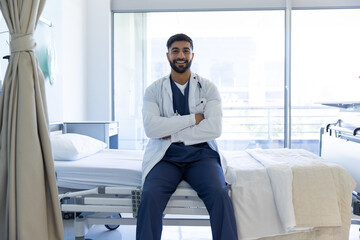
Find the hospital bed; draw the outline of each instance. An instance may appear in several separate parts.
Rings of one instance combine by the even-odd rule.
[[[102,224],[110,230],[114,230],[120,225],[135,225],[137,209],[140,203],[141,191],[141,177],[142,151],[104,149],[100,151],[78,160],[69,160],[64,159],[55,161],[55,167],[57,183],[59,190],[59,198],[64,219],[75,215],[74,227],[76,239],[83,239],[91,225]],[[210,226],[208,213],[203,203],[194,190],[183,180],[171,198],[164,213],[164,217],[163,221],[164,225],[183,226]],[[64,128],[61,123],[51,124],[52,135],[64,134]]]
[[[327,125],[321,128],[321,133],[320,137],[321,141],[320,148],[320,153],[322,157],[328,161],[333,162],[340,165],[346,169],[347,171],[357,183],[360,183],[360,166],[359,162],[360,158],[360,128],[353,125],[347,125],[341,118],[336,122],[327,124]],[[353,214],[360,216],[360,184],[358,184],[353,192]],[[353,219],[351,223],[360,225],[360,221],[357,219]]]
[[[229,151],[223,152],[228,164],[225,178],[231,183],[230,192],[233,203],[238,229],[239,239],[266,239],[270,240],[293,239],[315,239],[319,240],[340,239],[348,239],[351,217],[351,196],[355,183],[349,174],[342,168],[335,164],[330,164],[317,156],[304,150],[276,149],[269,150],[254,149],[245,151]],[[60,161],[55,159],[55,166],[61,209],[64,213],[71,212],[82,214],[75,214],[74,226],[76,239],[84,239],[88,229],[93,225],[102,224],[109,229],[116,229],[118,225],[136,225],[136,213],[140,202],[141,190],[141,169],[142,151],[103,149],[95,153],[75,160],[68,161],[64,159]],[[207,211],[202,202],[186,182],[182,182],[170,200],[164,213],[163,225],[200,226],[209,226],[209,219]],[[61,124],[51,125],[53,131],[62,133]]]

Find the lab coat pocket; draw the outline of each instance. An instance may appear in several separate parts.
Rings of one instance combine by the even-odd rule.
[[[199,102],[199,103],[196,104],[195,109],[195,113],[204,113],[204,109],[206,104],[206,100],[207,99],[201,98]]]

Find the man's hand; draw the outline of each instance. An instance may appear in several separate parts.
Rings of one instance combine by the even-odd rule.
[[[196,123],[194,124],[197,125],[203,120],[204,120],[204,115],[200,113],[199,113],[195,114]]]

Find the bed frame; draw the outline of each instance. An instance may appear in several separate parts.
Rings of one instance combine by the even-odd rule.
[[[85,190],[67,189],[59,188],[59,198],[61,210],[66,217],[69,212],[75,217],[74,224],[75,239],[78,240],[84,239],[89,229],[94,225],[103,225],[110,230],[115,230],[121,225],[136,225],[136,219],[138,208],[140,203],[141,191],[140,187],[112,187],[103,186],[92,189]],[[182,187],[187,185],[181,183],[170,199],[164,212],[163,224],[170,226],[210,226],[210,224],[208,212],[203,202],[192,188],[188,187]],[[66,133],[63,123],[55,123],[50,125],[50,131],[59,134]]]
[[[120,225],[136,225],[136,216],[140,202],[141,192],[140,188],[114,187],[98,187],[93,189],[66,193],[59,195],[62,212],[74,212],[76,217],[74,222],[75,234],[76,239],[84,239],[89,228],[94,225],[103,225],[110,230],[114,230]],[[163,224],[173,226],[210,226],[208,213],[203,203],[194,190],[187,188],[178,188],[169,201],[164,213]],[[83,213],[78,215],[75,213]]]

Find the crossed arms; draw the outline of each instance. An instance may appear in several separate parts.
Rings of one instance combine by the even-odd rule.
[[[202,112],[198,113],[192,113],[188,115],[178,116],[164,116],[164,109],[160,109],[159,99],[157,99],[156,90],[149,88],[147,89],[144,97],[143,110],[142,109],[144,127],[146,135],[150,138],[155,138],[167,140],[171,140],[171,142],[182,142],[186,145],[190,145],[209,141],[219,137],[221,135],[222,125],[222,111],[220,95],[214,85],[212,85],[206,89],[205,95],[207,100]],[[172,108],[172,103],[164,104]]]

